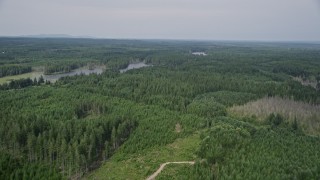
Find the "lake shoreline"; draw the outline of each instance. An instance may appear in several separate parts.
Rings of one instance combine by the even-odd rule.
[[[94,68],[90,70],[89,66],[84,66],[73,70],[69,72],[63,73],[57,73],[46,75],[43,70],[38,69],[34,68],[35,70],[31,72],[17,75],[9,76],[7,76],[0,78],[0,85],[2,84],[9,83],[14,80],[23,79],[29,78],[33,80],[34,78],[38,79],[42,76],[43,77],[45,81],[49,81],[52,83],[56,82],[56,81],[62,77],[79,75],[82,74],[88,75],[93,73],[98,74],[100,74],[107,68],[103,65],[98,65],[100,66],[95,66]]]

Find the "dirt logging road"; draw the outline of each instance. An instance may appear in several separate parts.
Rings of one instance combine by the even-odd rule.
[[[196,162],[192,161],[182,161],[178,162],[168,162],[161,164],[159,169],[145,180],[154,180],[158,175],[164,168],[166,165],[171,164],[190,164],[192,165]]]

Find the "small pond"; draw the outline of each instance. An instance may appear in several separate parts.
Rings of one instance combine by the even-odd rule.
[[[152,66],[153,65],[148,65],[143,62],[139,62],[137,63],[133,63],[129,64],[127,68],[123,69],[120,69],[120,73],[123,73],[129,70],[136,69],[138,69],[144,67]]]
[[[208,55],[204,52],[193,52],[192,55],[202,56],[206,56]]]
[[[87,75],[94,73],[95,74],[101,74],[104,70],[104,66],[97,66],[93,69],[89,69],[89,67],[88,66],[84,66],[86,67],[79,68],[67,73],[62,73],[50,75],[44,75],[42,74],[45,80],[47,80],[51,82],[54,82],[58,80],[59,78],[69,76],[73,76],[82,74]]]

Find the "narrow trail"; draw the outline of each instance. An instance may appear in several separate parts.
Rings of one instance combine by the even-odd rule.
[[[161,164],[159,169],[145,180],[154,180],[159,173],[163,170],[166,165],[171,164],[190,164],[192,165],[196,162],[192,161],[182,161],[178,162],[168,162]]]

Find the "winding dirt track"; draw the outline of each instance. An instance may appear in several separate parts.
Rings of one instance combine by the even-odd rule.
[[[154,173],[145,180],[154,180],[158,174],[162,171],[165,166],[169,164],[190,164],[192,165],[196,162],[192,161],[182,161],[178,162],[168,162],[161,164],[160,168]]]

